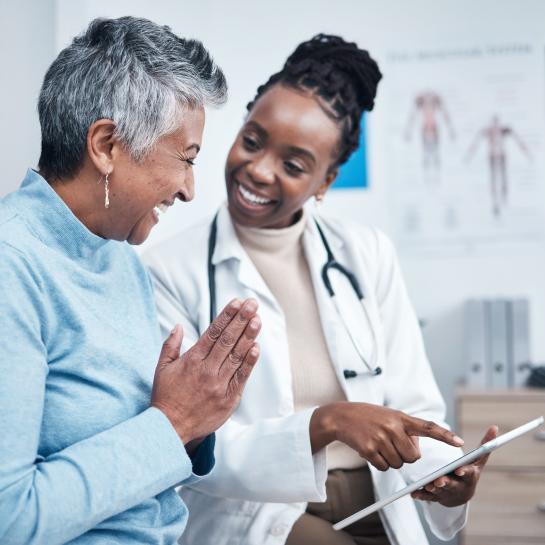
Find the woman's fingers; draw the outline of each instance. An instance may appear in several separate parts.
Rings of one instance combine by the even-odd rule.
[[[425,489],[421,489],[412,493],[411,496],[415,499],[422,501],[438,502],[439,501],[439,497],[437,495],[427,491]]]
[[[261,322],[256,313],[258,306],[256,300],[250,299],[243,302],[236,299],[229,303],[192,348],[181,356],[181,365],[164,365],[179,357],[182,334],[180,326],[175,328],[163,346],[160,363],[157,367],[153,386],[151,404],[166,414],[184,443],[203,437],[218,429],[234,411],[239,401],[244,386],[260,352],[254,341],[259,331]],[[184,399],[184,403],[180,403],[180,392],[190,392],[191,395]]]
[[[405,431],[410,435],[414,435],[424,437],[430,437],[453,446],[460,447],[464,444],[463,440],[452,432],[440,426],[434,422],[421,419],[405,415]]]
[[[231,322],[241,309],[243,303],[238,299],[233,299],[212,322],[202,336],[198,340],[193,348],[200,358],[204,360],[210,353],[225,329]]]
[[[247,299],[242,305],[241,309],[231,319],[219,334],[215,331],[216,339],[206,359],[213,369],[219,369],[232,351],[245,331],[248,324],[255,315],[258,307],[257,301],[253,299]],[[258,331],[247,331],[247,336],[255,340]]]
[[[417,440],[412,440],[418,438],[410,436],[404,432],[398,434],[395,438],[394,444],[400,456],[405,463],[413,463],[417,460],[420,459],[421,455]]]
[[[453,507],[467,502],[473,495],[478,474],[478,470],[473,466],[464,466],[463,476],[454,475],[444,476],[427,485],[423,488],[411,494],[414,499],[439,502],[443,505],[449,507]]]
[[[460,482],[454,479],[444,476],[424,486],[420,491],[432,494],[437,497],[446,492],[451,492],[452,490],[460,485]]]
[[[168,338],[164,342],[161,351],[158,363],[163,365],[171,363],[179,358],[183,336],[183,330],[181,325],[177,324],[171,332]]]
[[[259,316],[254,316],[249,322],[235,345],[219,369],[220,375],[223,375],[229,381],[243,363],[245,358],[253,345],[255,344],[255,340],[261,328],[261,321]]]
[[[474,465],[467,465],[456,469],[454,473],[456,477],[465,481],[469,481],[473,480],[476,471]]]
[[[430,483],[424,487],[428,491],[433,492],[441,490],[444,491],[456,486],[461,483],[461,479],[454,476],[443,476]]]
[[[498,436],[499,430],[498,426],[494,425],[488,428],[486,432],[481,441],[481,445],[485,444],[485,443],[494,439]]]
[[[380,453],[387,463],[389,467],[397,469],[401,468],[404,462],[402,458],[399,454],[394,444],[389,441],[385,441],[380,449]]]
[[[242,363],[234,372],[229,384],[228,390],[230,395],[240,397],[247,381],[259,357],[260,351],[259,345],[254,342],[247,352]]]
[[[496,438],[498,436],[499,430],[498,426],[493,426],[489,427],[481,441],[481,445]],[[481,467],[481,468],[485,466],[489,458],[490,453],[481,457],[474,462],[474,465]]]
[[[384,458],[381,453],[375,452],[366,458],[368,462],[372,464],[374,467],[380,471],[386,471],[390,467],[388,463]]]

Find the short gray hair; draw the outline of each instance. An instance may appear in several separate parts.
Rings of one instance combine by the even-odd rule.
[[[167,26],[160,26],[146,19],[124,17],[117,19],[94,19],[86,31],[74,39],[72,43],[61,52],[47,71],[39,97],[38,108],[42,134],[42,146],[39,167],[44,176],[54,179],[67,178],[76,175],[83,163],[88,129],[97,119],[111,119],[116,125],[115,134],[136,161],[143,159],[153,148],[159,138],[173,131],[181,121],[185,109],[199,107],[209,104],[218,105],[226,101],[227,87],[225,76],[200,41],[177,37]]]

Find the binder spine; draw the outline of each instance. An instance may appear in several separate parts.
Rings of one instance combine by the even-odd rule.
[[[494,389],[505,389],[509,387],[508,356],[508,334],[507,311],[507,300],[492,300],[489,304],[489,311],[490,351],[489,366],[490,386]]]
[[[484,301],[475,299],[467,301],[465,310],[466,316],[466,359],[467,363],[466,368],[466,381],[468,386],[472,388],[479,388],[483,389],[487,387],[487,349],[486,345],[487,327]]]
[[[510,310],[510,366],[510,374],[512,378],[511,384],[515,387],[524,387],[531,372],[530,356],[529,305],[528,299],[516,299],[511,301]]]

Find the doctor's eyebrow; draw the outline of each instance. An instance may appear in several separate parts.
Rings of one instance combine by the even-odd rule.
[[[252,129],[256,131],[259,135],[260,137],[265,138],[269,135],[268,134],[267,132],[260,124],[255,121],[249,121],[245,124],[244,128],[247,129]]]
[[[316,159],[315,157],[309,150],[295,146],[288,146],[288,151],[296,155],[304,156],[314,164],[316,163]]]
[[[316,159],[314,155],[307,149],[296,146],[288,146],[287,151],[295,155],[299,155],[305,157],[314,164],[316,163]],[[245,128],[252,129],[256,131],[260,137],[265,140],[268,136],[267,131],[257,122],[252,120],[246,123]]]

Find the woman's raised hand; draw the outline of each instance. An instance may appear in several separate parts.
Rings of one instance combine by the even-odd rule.
[[[228,419],[239,403],[245,384],[259,356],[259,348],[255,340],[261,327],[260,318],[256,315],[258,304],[253,298],[242,301],[235,299],[227,305],[193,347],[180,356],[183,333],[180,326],[176,326],[163,346],[155,374],[152,394],[151,405],[161,410],[169,419],[184,444],[201,439],[216,430]]]
[[[310,424],[312,451],[316,452],[334,440],[339,440],[358,452],[361,456],[378,469],[384,471],[390,468],[399,468],[405,463],[413,463],[421,457],[417,437],[430,437],[456,447],[463,446],[463,440],[450,431],[433,422],[410,416],[400,411],[385,407],[366,403],[342,402],[319,407],[313,414]]]

